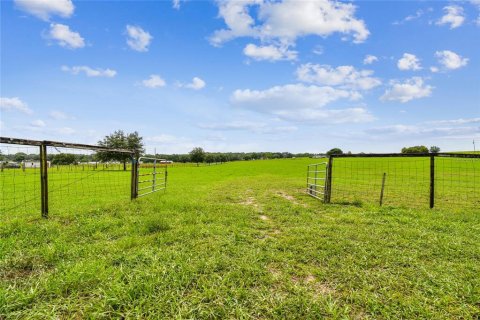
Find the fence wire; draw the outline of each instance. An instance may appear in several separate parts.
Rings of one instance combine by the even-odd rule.
[[[1,188],[0,197],[0,214],[13,211],[20,213],[24,213],[37,212],[40,207],[40,198],[41,190],[40,181],[39,148],[30,146],[0,144],[0,184]]]
[[[424,157],[335,157],[332,166],[331,203],[372,203],[395,206],[420,207],[429,207],[430,202],[431,164],[429,155]],[[447,157],[435,156],[434,163],[434,197],[435,207],[442,208],[457,208],[478,207],[480,203],[480,158]]]
[[[126,200],[130,198],[131,163],[127,162],[124,167],[124,163],[105,163],[92,160],[95,158],[94,152],[82,149],[48,147],[47,152],[53,159],[48,169],[48,184],[49,204],[52,213],[61,209],[80,207],[91,204],[97,205],[117,200]],[[82,157],[91,160],[84,162],[77,162],[68,165],[55,163],[55,156],[59,154],[74,155],[77,159]]]
[[[106,163],[95,161],[95,152],[91,150],[57,147],[47,147],[48,183],[49,212],[73,211],[77,208],[89,208],[115,201],[130,199],[131,191],[131,164],[130,159],[125,163]],[[0,215],[15,216],[26,214],[33,214],[37,217],[41,206],[41,176],[39,147],[8,144],[0,144]],[[59,154],[75,160],[70,164],[65,164],[65,160]]]

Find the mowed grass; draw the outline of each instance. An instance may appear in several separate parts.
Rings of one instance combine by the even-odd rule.
[[[302,318],[388,318],[479,319],[480,308],[480,211],[474,208],[414,209],[386,206],[381,208],[365,203],[325,205],[305,194],[306,165],[312,162],[311,158],[230,163],[218,166],[169,168],[169,185],[166,193],[160,192],[133,202],[128,201],[128,190],[124,200],[106,201],[113,196],[104,191],[86,201],[70,201],[66,191],[63,199],[55,199],[49,220],[41,219],[39,212],[21,215],[2,214],[0,224],[0,318]]]

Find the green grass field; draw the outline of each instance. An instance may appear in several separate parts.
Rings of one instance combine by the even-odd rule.
[[[1,212],[0,221],[0,318],[235,318],[340,318],[479,319],[480,313],[480,212],[477,206],[459,201],[456,194],[445,195],[445,199],[456,198],[452,203],[444,203],[434,210],[427,209],[429,201],[417,190],[409,190],[411,180],[424,183],[423,163],[364,166],[357,182],[368,180],[365,189],[343,182],[349,178],[338,173],[334,179],[333,204],[325,205],[305,194],[306,165],[314,162],[311,158],[230,163],[208,167],[170,167],[168,190],[129,202],[129,172],[103,171],[90,176],[80,170],[51,172],[51,198],[50,219],[41,219],[36,201],[15,211]],[[33,171],[15,175],[17,190],[12,191],[12,173],[5,171],[1,177],[2,194],[15,194],[19,202],[27,194],[39,192],[38,174]],[[405,192],[401,203],[395,201],[394,189],[386,189],[386,207],[374,206],[378,193],[378,175],[388,169],[387,182]],[[462,164],[444,165],[445,179],[454,173],[460,190],[479,190],[478,181],[456,173]],[[12,200],[3,196],[1,206],[12,206]],[[439,188],[439,192],[453,192],[454,188]]]

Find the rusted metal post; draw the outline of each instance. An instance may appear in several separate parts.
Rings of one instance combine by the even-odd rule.
[[[380,197],[380,201],[379,203],[381,207],[383,203],[384,192],[386,177],[386,173],[383,173],[382,183]]]
[[[329,158],[327,169],[327,174],[325,187],[325,191],[324,202],[326,203],[330,203],[331,201],[332,181],[332,177],[333,159],[333,155],[330,155]]]
[[[430,158],[430,208],[432,208],[434,207],[435,197],[435,155],[431,155]]]
[[[43,218],[48,218],[48,213],[49,209],[48,202],[48,174],[47,151],[47,147],[44,143],[40,147],[40,167],[41,189],[41,213]]]

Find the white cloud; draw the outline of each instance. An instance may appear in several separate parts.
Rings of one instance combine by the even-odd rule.
[[[464,118],[449,120],[444,120],[428,121],[427,124],[442,125],[460,125],[467,124],[480,123],[480,117],[478,118],[470,118],[464,119]]]
[[[384,94],[379,100],[386,101],[399,101],[403,103],[410,101],[410,100],[428,97],[431,95],[433,87],[425,84],[423,79],[420,77],[413,77],[409,79],[402,83],[395,81],[391,81],[391,86]]]
[[[127,43],[130,48],[136,51],[143,52],[148,51],[148,47],[150,44],[153,38],[150,33],[144,31],[141,27],[137,26],[128,25],[126,26],[127,36]]]
[[[22,112],[26,114],[33,114],[33,111],[29,108],[27,104],[17,97],[8,98],[6,97],[0,97],[0,109],[5,110],[16,110]]]
[[[65,47],[70,49],[74,49],[81,48],[85,46],[85,42],[79,33],[74,31],[70,30],[69,26],[57,23],[51,23],[50,26],[50,30],[47,36],[48,39],[56,40],[60,46]]]
[[[65,113],[60,111],[54,111],[56,110],[52,111],[49,114],[50,117],[55,120],[64,120],[75,119],[74,117],[69,115]]]
[[[378,59],[376,56],[372,55],[366,55],[363,61],[364,66],[365,65],[368,65],[373,63],[379,60]]]
[[[369,90],[381,84],[380,80],[371,76],[374,72],[370,70],[357,70],[352,66],[341,66],[334,68],[328,65],[319,65],[308,63],[297,68],[296,73],[297,77],[300,81],[322,85],[337,86],[362,90]]]
[[[261,0],[248,0],[242,1],[230,0],[228,1],[218,1],[219,15],[223,19],[228,28],[215,31],[210,40],[212,44],[217,45],[238,37],[254,37],[268,42],[277,41],[283,44],[294,44],[297,38],[310,35],[325,37],[335,33],[353,36],[354,42],[364,42],[369,34],[364,22],[354,17],[356,8],[353,4],[327,0],[317,1],[305,1],[287,0],[274,2]],[[257,17],[260,24],[256,24],[256,19],[249,14],[251,6],[258,6]]]
[[[99,69],[101,68],[94,69],[90,67],[86,66],[74,66],[70,67],[66,66],[62,66],[61,69],[62,71],[71,73],[72,74],[77,75],[82,72],[85,73],[86,76],[91,77],[107,77],[109,78],[114,77],[118,73],[114,70],[110,69]]]
[[[404,53],[402,58],[398,60],[397,65],[397,67],[401,70],[418,70],[422,69],[421,64],[420,66],[420,61],[415,55],[408,53]]]
[[[288,50],[288,46],[279,46],[271,45],[259,46],[249,43],[251,44],[247,44],[243,51],[245,55],[255,60],[266,60],[270,61],[287,60],[295,60],[297,57],[298,51]]]
[[[452,70],[460,68],[467,65],[467,64],[469,60],[468,58],[464,58],[454,52],[447,50],[443,50],[445,51],[438,51],[435,53],[435,57],[439,60],[438,61],[444,68]]]
[[[409,15],[400,21],[397,21],[393,22],[393,25],[400,25],[405,23],[408,22],[419,19],[424,15],[428,13],[433,11],[433,8],[429,8],[425,10],[423,9],[419,9],[414,13],[416,14]]]
[[[180,0],[172,0],[172,6],[173,8],[178,10],[179,8],[180,10]]]
[[[248,131],[256,133],[266,134],[289,133],[297,130],[298,128],[294,126],[270,126],[266,123],[262,122],[248,121],[244,121],[236,120],[238,121],[233,121],[221,123],[207,124],[200,124],[199,127],[203,129],[217,130],[228,131]]]
[[[316,45],[312,51],[314,54],[318,55],[322,55],[324,53],[324,49],[323,46],[319,45]]]
[[[57,15],[64,18],[68,18],[73,14],[74,10],[74,6],[71,0],[15,0],[16,6],[22,10],[43,20],[48,21],[51,16]]]
[[[307,122],[343,123],[348,122],[364,122],[373,120],[373,116],[364,108],[349,108],[338,110],[331,110],[323,108],[328,104],[341,99],[356,100],[361,96],[357,92],[313,85],[308,86],[301,84],[287,84],[289,85],[277,86],[264,90],[253,90],[247,89],[234,91],[231,100],[234,105],[260,112],[274,115],[285,120]]]
[[[143,86],[150,88],[155,88],[164,87],[166,84],[165,80],[163,79],[158,75],[151,74],[149,78],[142,81]]]
[[[430,71],[433,73],[438,73],[440,71],[438,67],[432,66],[431,68],[430,66]]]
[[[33,121],[30,123],[31,126],[39,128],[44,127],[46,126],[45,122],[42,120],[38,119]]]
[[[455,5],[449,5],[451,6],[446,6],[442,9],[445,11],[445,15],[440,18],[440,20],[438,20],[436,24],[439,25],[443,25],[448,24],[450,25],[450,29],[453,29],[459,27],[463,24],[465,20],[464,11],[462,7]]]
[[[198,77],[194,77],[192,80],[192,82],[187,84],[177,84],[181,87],[189,88],[195,90],[199,90],[205,87],[206,86],[206,82],[200,78]]]

